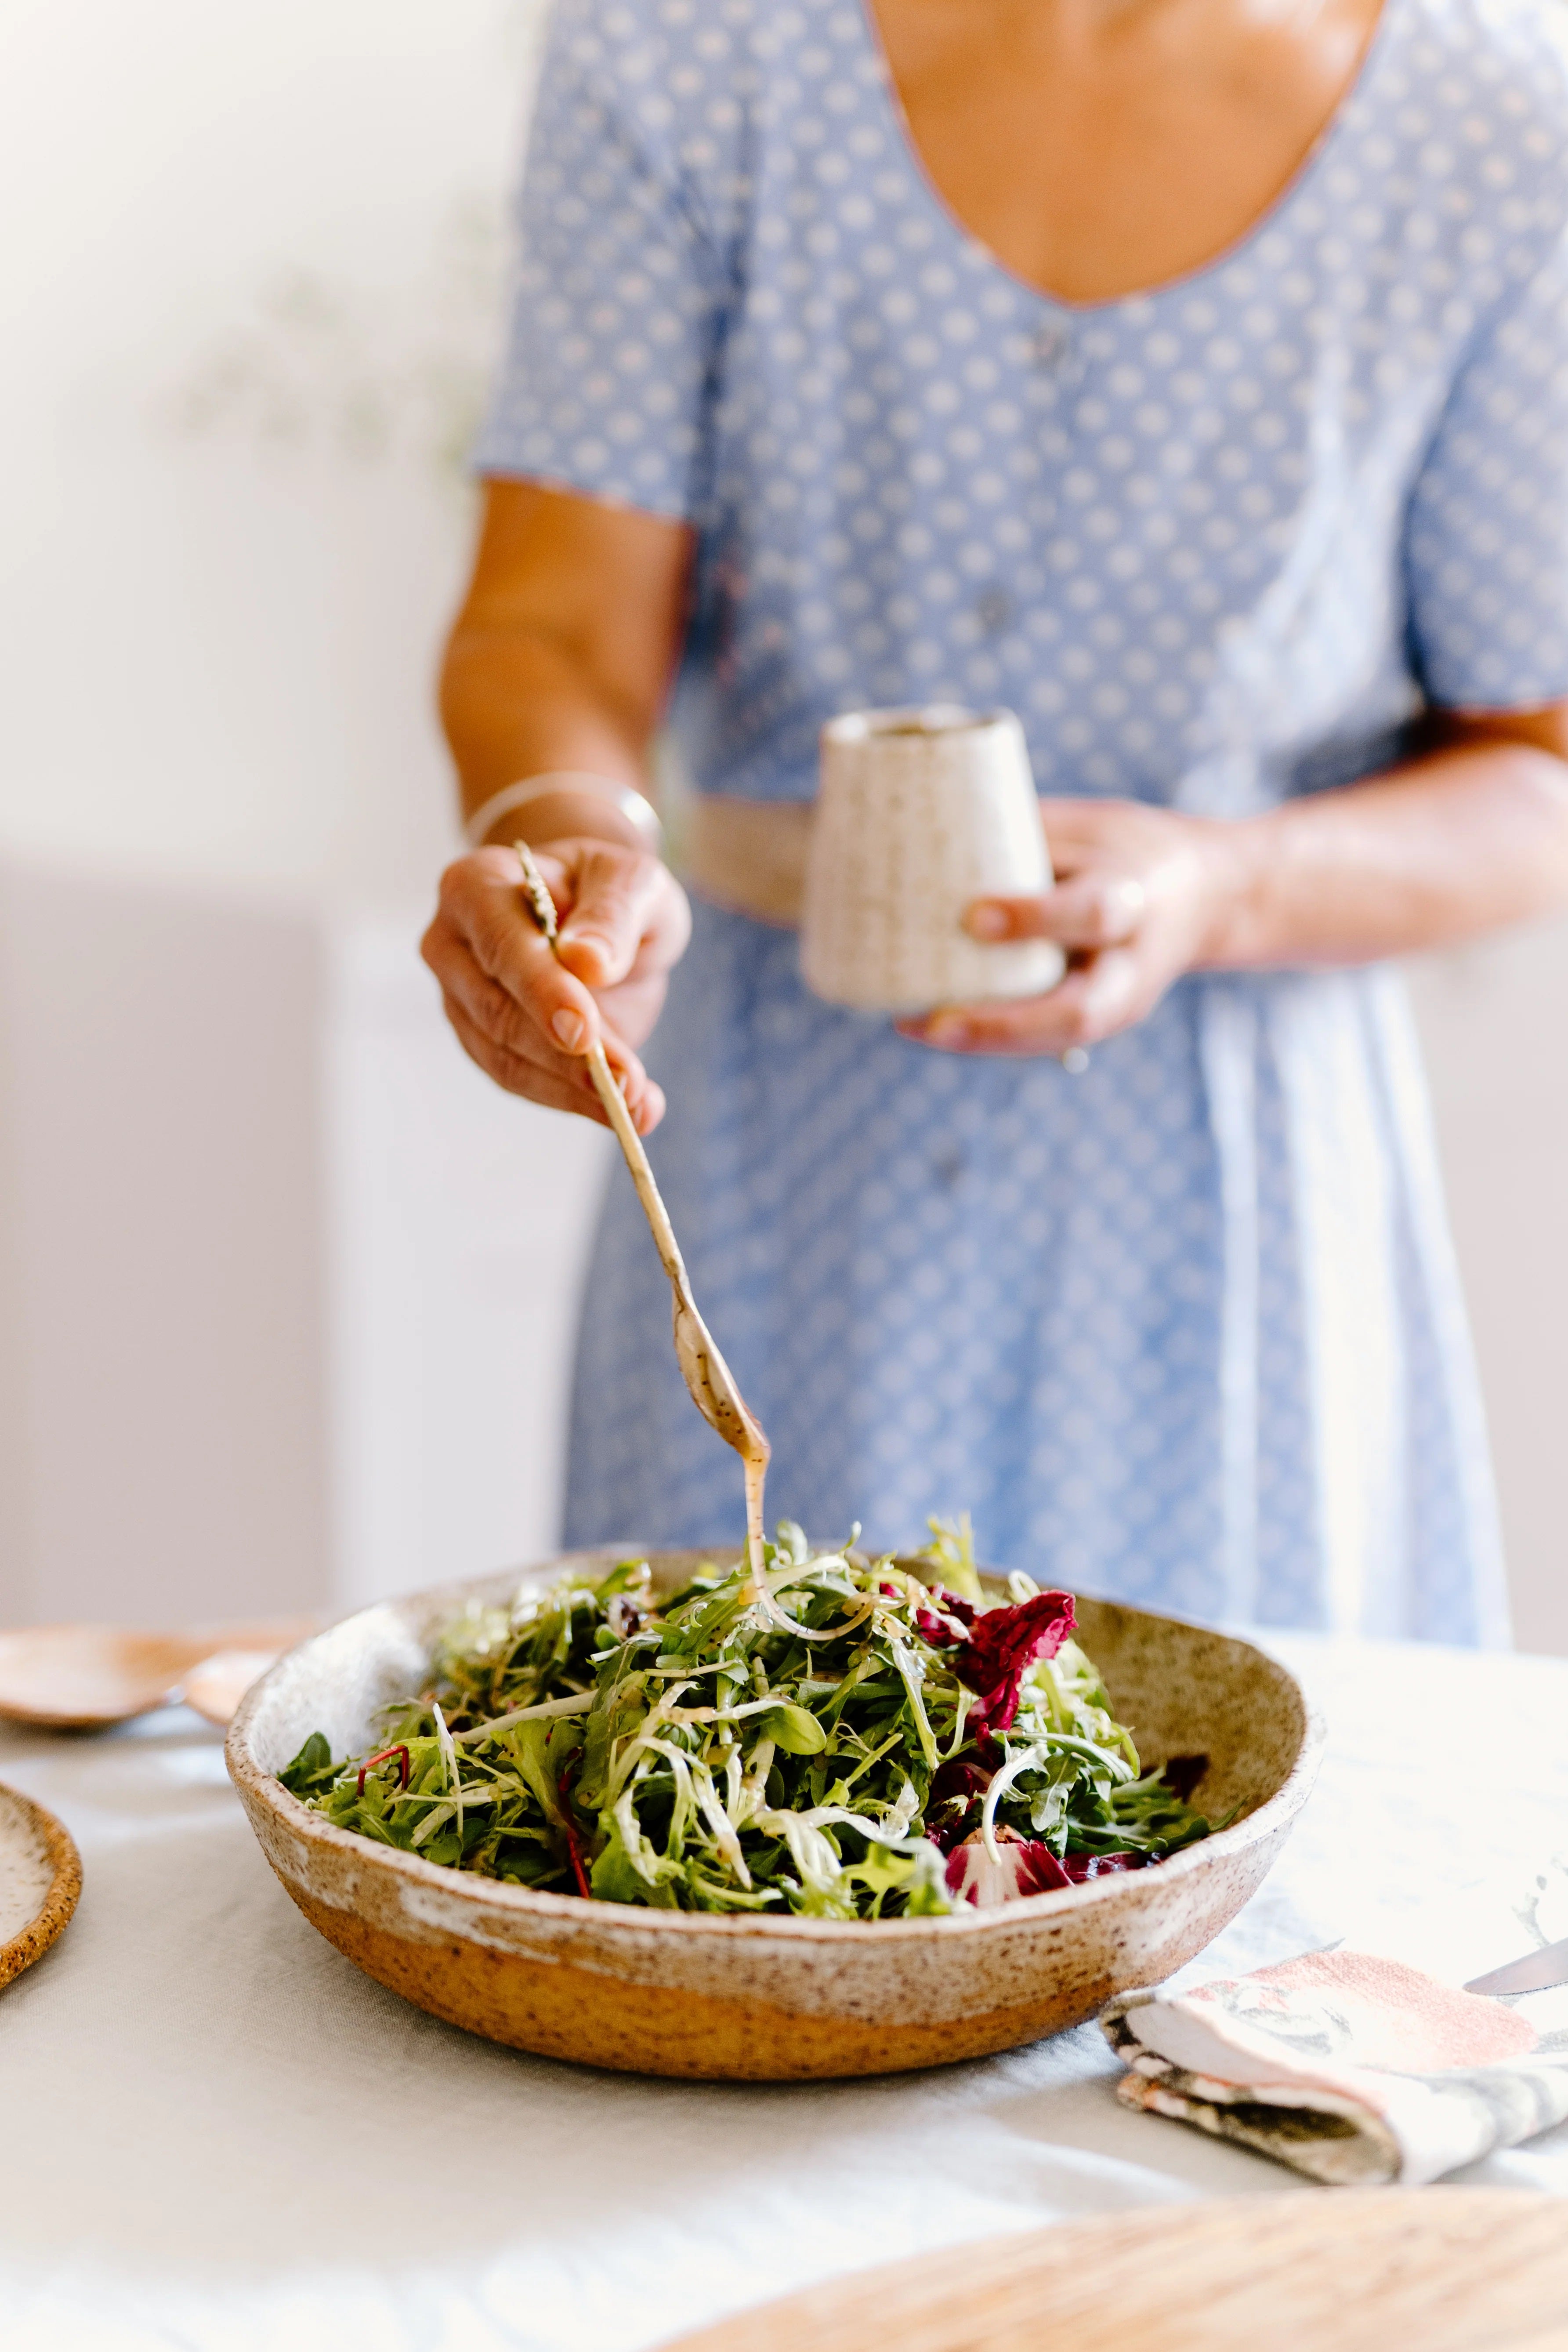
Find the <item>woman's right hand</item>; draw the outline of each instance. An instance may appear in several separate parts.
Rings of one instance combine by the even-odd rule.
[[[639,1133],[647,1134],[664,1115],[664,1096],[645,1072],[635,1050],[651,1034],[663,1003],[669,972],[687,946],[691,922],[686,895],[667,866],[643,851],[584,835],[533,845],[561,921],[559,950],[553,952],[528,912],[514,852],[489,846],[458,859],[442,876],[437,912],[422,942],[422,955],[440,983],[447,1015],[466,1052],[499,1086],[536,1102],[608,1123],[583,1057],[595,1036],[601,1039]]]

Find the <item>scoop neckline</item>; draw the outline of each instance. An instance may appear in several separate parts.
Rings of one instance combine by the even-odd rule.
[[[1058,318],[1087,321],[1194,291],[1237,265],[1261,239],[1279,227],[1321,174],[1332,152],[1340,147],[1382,67],[1403,0],[1384,0],[1352,77],[1308,151],[1278,192],[1238,236],[1205,260],[1174,276],[1115,295],[1079,302],[1038,286],[1010,265],[959,215],[931,175],[905,110],[875,13],[875,0],[853,0],[874,68],[891,136],[922,199],[957,241],[1016,289]]]

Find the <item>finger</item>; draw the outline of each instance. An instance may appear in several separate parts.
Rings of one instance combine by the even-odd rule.
[[[507,1091],[547,1108],[568,1111],[607,1124],[584,1064],[568,1065],[569,1076],[559,1076],[529,1058],[511,1053],[473,1022],[461,1002],[452,994],[444,994],[442,1008],[463,1049],[486,1076]]]
[[[483,1072],[504,1089],[544,1107],[583,1116],[606,1127],[610,1122],[585,1066],[580,1060],[567,1062],[561,1075],[523,1055],[513,1054],[475,1024],[458,998],[444,994],[444,1010],[465,1051]],[[666,1110],[666,1099],[658,1085],[645,1078],[635,1100],[628,1097],[628,1107],[638,1134],[647,1135],[660,1122]]]
[[[651,1035],[662,1011],[668,992],[668,977],[661,972],[640,978],[636,977],[602,994],[598,1001],[607,1036],[612,1029],[630,1045]]]
[[[1049,939],[1069,948],[1091,950],[1123,943],[1133,937],[1147,910],[1145,886],[1135,877],[1112,871],[1087,870],[1061,882],[1047,893],[1022,897],[989,897],[974,900],[965,911],[964,927],[973,938],[988,942],[1032,939]]]
[[[1128,814],[1130,804],[1121,799],[1079,798],[1042,798],[1037,805],[1048,847],[1059,871],[1063,864],[1076,865],[1116,837]]]
[[[685,892],[667,866],[649,860],[653,869],[653,905],[644,922],[630,967],[614,985],[656,974],[663,980],[686,950],[691,931],[690,907]],[[533,853],[550,887],[563,940],[578,908],[576,864],[545,848]],[[603,1003],[608,992],[606,987],[594,982],[595,994]],[[580,944],[574,930],[572,944]]]
[[[1070,972],[1056,990],[1038,997],[946,1007],[917,1023],[899,1023],[901,1034],[944,1051],[1020,1055],[1058,1055],[1075,1047],[1093,1046],[1147,1012],[1145,981],[1137,958],[1125,949],[1111,949]]]
[[[520,1003],[483,971],[464,940],[458,937],[435,938],[438,925],[433,925],[425,943],[426,960],[436,971],[446,997],[460,1006],[472,1028],[510,1062],[526,1063],[559,1083],[593,1087],[582,1055],[542,1028],[531,1008]],[[636,1120],[639,1119],[650,1083],[638,1058],[617,1030],[601,1019],[600,1030],[605,1055]]]
[[[426,936],[422,952],[447,993],[459,1001],[473,1024],[506,1053],[564,1073],[569,1058],[581,1061],[580,1051],[574,1054],[545,1024],[545,1011],[525,989],[521,994],[509,988],[484,968],[469,937],[438,917]],[[580,1025],[574,1009],[570,1034],[573,1043],[580,1045]]]
[[[568,1052],[582,1053],[600,1033],[600,1016],[589,990],[563,968],[526,907],[514,854],[493,847],[458,861],[442,876],[437,917],[426,936],[424,956],[440,979],[446,977],[440,959],[455,938],[462,942],[480,971]]]
[[[595,991],[612,986],[629,976],[646,940],[651,938],[666,963],[674,961],[685,945],[690,924],[683,893],[657,859],[631,856],[618,844],[600,848],[585,845],[571,877],[573,903],[560,933],[560,952],[572,972]]]

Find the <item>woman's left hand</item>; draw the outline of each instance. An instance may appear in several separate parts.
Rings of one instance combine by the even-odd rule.
[[[897,1024],[903,1035],[955,1053],[1060,1056],[1097,1043],[1143,1019],[1179,976],[1210,961],[1240,888],[1239,828],[1133,802],[1042,801],[1041,813],[1057,878],[1052,889],[1037,897],[977,899],[965,912],[965,928],[981,941],[1052,939],[1068,950],[1068,971],[1056,989],[1042,996],[953,1005]]]

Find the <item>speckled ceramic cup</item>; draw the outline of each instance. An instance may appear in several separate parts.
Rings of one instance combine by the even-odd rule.
[[[955,1003],[1038,994],[1056,985],[1065,969],[1062,950],[1049,940],[984,943],[971,939],[961,922],[967,904],[984,895],[1035,895],[1050,887],[1052,872],[1022,728],[1012,711],[976,713],[953,705],[852,713],[833,720],[822,731],[820,786],[807,856],[801,935],[802,971],[809,988],[826,1001],[862,1010],[908,1015]]]
[[[1205,1751],[1211,1761],[1201,1796],[1217,1813],[1242,1807],[1235,1825],[1156,1866],[984,1911],[878,1924],[661,1912],[522,1889],[453,1871],[337,1828],[293,1798],[273,1776],[320,1729],[339,1757],[374,1746],[377,1708],[422,1686],[436,1639],[469,1600],[507,1601],[521,1580],[515,1575],[443,1590],[363,1612],[291,1651],[247,1695],[227,1737],[227,1766],[264,1852],[289,1895],[321,1934],[370,1975],[437,2016],[503,2043],[618,2070],[710,2079],[784,2079],[868,2074],[947,2063],[1022,2043],[1086,2021],[1116,1992],[1158,1981],[1201,1949],[1240,1909],[1277,1855],[1314,1778],[1321,1733],[1289,1673],[1243,1641],[1106,1601],[1079,1601],[1080,1636],[1147,1759]],[[656,1584],[673,1591],[712,1554],[655,1555]],[[580,1571],[602,1574],[625,1550],[568,1556]],[[569,1562],[564,1557],[526,1572],[527,1584],[551,1582]]]

